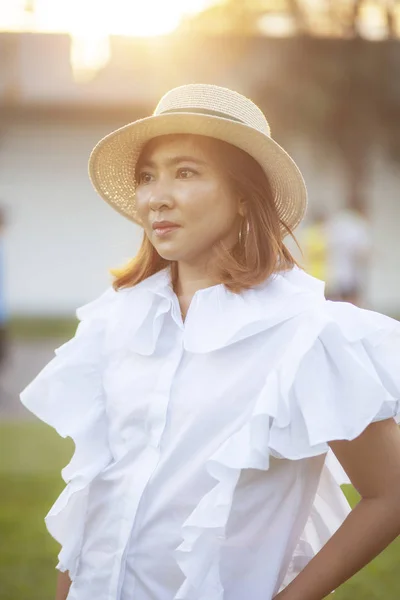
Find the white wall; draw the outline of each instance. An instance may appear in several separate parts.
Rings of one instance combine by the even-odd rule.
[[[6,233],[6,276],[7,298],[10,312],[21,314],[72,314],[76,307],[96,297],[109,283],[108,269],[122,263],[135,253],[141,236],[140,229],[111,209],[93,190],[87,175],[87,160],[92,147],[104,135],[122,123],[110,120],[95,124],[52,119],[48,117],[35,120],[22,118],[3,127],[0,133],[0,204],[6,207],[9,221]],[[377,158],[372,169],[370,194],[373,217],[373,235],[378,252],[375,257],[368,293],[369,304],[375,309],[394,314],[400,313],[400,282],[398,278],[400,205],[398,192],[399,174],[392,172]],[[310,203],[323,202],[336,207],[343,203],[344,189],[339,167],[329,160],[315,162],[307,146],[301,143],[293,144],[291,151],[303,172],[309,188]]]
[[[18,123],[11,125],[3,132],[0,150],[0,203],[6,207],[9,222],[6,232],[6,280],[9,309],[12,313],[57,314],[68,313],[100,292],[109,284],[108,269],[119,264],[134,254],[140,237],[140,229],[113,211],[93,190],[87,175],[87,162],[89,154],[96,141],[116,125],[112,123],[84,127],[80,124],[43,122],[36,124]]]

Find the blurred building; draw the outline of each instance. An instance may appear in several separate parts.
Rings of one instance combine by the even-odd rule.
[[[250,96],[260,80],[272,79],[279,66],[279,52],[273,42],[262,38],[234,43],[227,38],[202,39],[179,37],[173,39],[145,40],[112,39],[112,58],[108,66],[91,78],[85,73],[72,73],[70,58],[70,41],[68,36],[52,35],[9,34],[0,34],[0,205],[6,209],[6,277],[8,304],[11,313],[28,315],[69,314],[102,291],[109,282],[108,269],[121,264],[136,252],[141,236],[140,228],[121,217],[96,196],[87,177],[87,160],[92,147],[104,135],[127,122],[151,112],[160,96],[171,87],[185,83],[206,82],[232,87]],[[368,293],[369,303],[374,309],[398,315],[400,306],[400,281],[397,276],[400,247],[397,225],[400,221],[399,176],[377,153],[372,163],[368,193],[376,251]],[[295,133],[285,137],[285,146],[301,167],[308,185],[311,204],[320,203],[332,209],[343,205],[345,193],[340,167],[334,160],[320,156],[318,160],[306,137]]]

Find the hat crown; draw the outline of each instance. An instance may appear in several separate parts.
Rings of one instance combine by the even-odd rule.
[[[189,84],[172,89],[163,96],[154,111],[154,115],[159,115],[171,112],[194,112],[212,116],[218,116],[238,122],[258,130],[268,136],[270,136],[270,128],[268,122],[260,109],[248,98],[238,93],[223,87],[207,84]]]

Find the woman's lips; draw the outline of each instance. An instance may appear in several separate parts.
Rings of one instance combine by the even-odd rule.
[[[156,236],[161,237],[167,236],[168,235],[180,227],[181,226],[175,225],[171,226],[157,227],[153,230]]]

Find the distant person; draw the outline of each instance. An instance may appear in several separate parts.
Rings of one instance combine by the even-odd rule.
[[[23,404],[64,436],[74,439],[77,451],[62,473],[68,484],[46,518],[47,527],[60,544],[57,600],[322,600],[390,544],[400,531],[400,433],[394,418],[399,411],[400,385],[397,377],[400,323],[382,315],[364,312],[348,303],[326,302],[322,282],[302,271],[282,240],[303,220],[307,201],[305,182],[293,159],[271,138],[267,118],[251,100],[233,91],[212,85],[191,84],[171,90],[162,98],[153,115],[126,125],[102,139],[91,153],[89,171],[96,191],[119,213],[131,221],[143,228],[143,241],[137,255],[114,273],[113,284],[101,296],[78,310],[80,323],[75,337],[57,351],[57,355],[21,394]],[[337,457],[362,497],[352,514],[327,459]]]
[[[5,296],[5,229],[6,225],[5,212],[3,208],[0,208],[0,369],[3,367],[8,354],[8,319]]]
[[[307,223],[305,223],[298,237],[300,242],[301,248],[303,252],[303,261],[306,272],[320,280],[326,282],[328,277],[328,260],[329,248],[327,230],[328,217],[326,211],[320,208],[317,208],[312,211]]]
[[[370,226],[368,220],[360,210],[355,208],[344,208],[332,216],[327,227],[327,237],[329,241],[329,259],[326,295],[331,299],[349,302],[358,306],[363,305],[368,278],[372,246]]]

